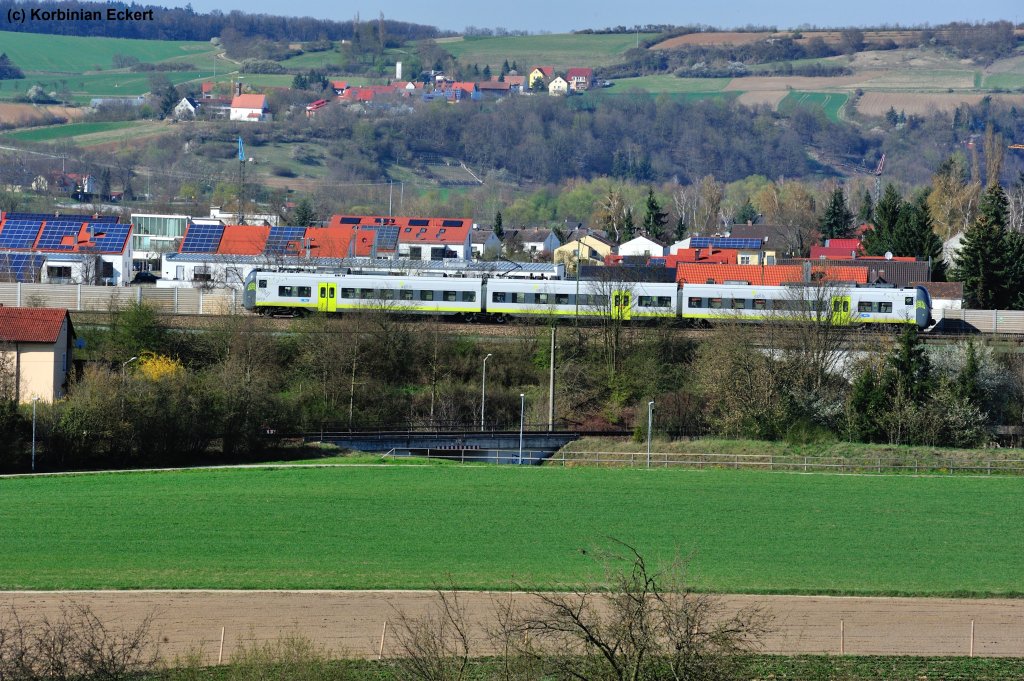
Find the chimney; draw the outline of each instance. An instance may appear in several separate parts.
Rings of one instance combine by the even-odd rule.
[[[397,60],[396,64],[395,77],[396,81],[402,80],[402,62]]]

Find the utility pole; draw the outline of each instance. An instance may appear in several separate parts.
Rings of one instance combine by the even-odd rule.
[[[549,385],[549,415],[548,428],[549,432],[553,431],[555,406],[555,361],[556,339],[556,333],[557,327],[552,326],[551,331],[550,364]]]

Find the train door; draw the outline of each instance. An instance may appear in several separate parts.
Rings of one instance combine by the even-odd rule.
[[[849,325],[851,318],[851,296],[835,296],[831,298],[831,320],[834,325]]]
[[[327,283],[323,282],[318,285],[317,311],[321,312],[335,312],[337,308],[336,287],[336,283]]]
[[[631,317],[631,292],[618,290],[612,292],[612,315],[614,319],[621,320],[629,320]]]

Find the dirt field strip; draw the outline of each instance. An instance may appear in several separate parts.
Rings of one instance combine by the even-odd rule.
[[[385,620],[392,631],[399,609],[412,617],[429,610],[436,596],[427,591],[91,591],[87,592],[0,592],[0,608],[14,607],[23,619],[58,616],[61,606],[73,603],[89,606],[101,619],[115,627],[132,628],[148,615],[154,614],[154,638],[161,642],[161,652],[166,659],[200,649],[207,661],[216,662],[222,626],[225,631],[224,659],[246,642],[272,640],[289,633],[302,635],[331,651],[355,657],[376,658]],[[975,622],[974,655],[995,657],[1024,656],[1024,602],[1008,599],[954,599],[847,597],[763,596],[722,596],[722,605],[727,612],[758,605],[773,616],[773,633],[764,640],[764,652],[789,654],[820,653],[861,655],[911,655],[952,656],[967,655],[971,645],[971,621]],[[493,616],[493,602],[508,594],[464,592],[459,595],[474,635],[474,654],[483,655],[492,652],[484,634]],[[384,656],[396,654],[395,639],[392,635],[385,640]],[[530,605],[529,595],[514,594],[518,604]]]

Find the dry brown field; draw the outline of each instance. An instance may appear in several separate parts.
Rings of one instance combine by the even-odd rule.
[[[857,109],[862,114],[876,116],[884,115],[890,108],[910,114],[925,115],[933,111],[952,111],[962,103],[978,104],[986,94],[948,93],[934,93],[866,92],[858,102]],[[1019,107],[1024,105],[1024,95],[992,95],[992,99],[1006,102]]]
[[[0,592],[0,609],[13,605],[24,620],[58,616],[61,606],[71,603],[88,606],[100,619],[115,628],[130,629],[152,614],[154,639],[161,642],[160,652],[169,659],[200,649],[206,662],[217,663],[222,629],[224,633],[223,660],[248,643],[272,641],[287,635],[302,635],[334,654],[363,658],[377,658],[386,621],[390,629],[383,646],[384,657],[399,655],[393,630],[399,611],[415,617],[432,609],[436,595],[421,591],[104,591],[96,592]],[[720,598],[721,612],[727,615],[743,608],[758,607],[772,618],[769,634],[762,640],[764,652],[786,654],[836,654],[841,651],[854,655],[967,655],[971,650],[971,629],[974,622],[973,654],[980,656],[1020,656],[1024,650],[1024,607],[1015,599],[971,599],[733,595]],[[474,655],[493,654],[494,648],[484,633],[494,619],[494,600],[508,598],[508,594],[463,591],[458,597],[466,612]],[[526,594],[512,595],[521,606],[528,606],[533,600]]]
[[[85,110],[81,108],[73,108],[56,105],[37,106],[32,104],[20,103],[0,102],[0,123],[7,124],[13,124],[19,127],[29,126],[43,122],[51,116],[57,116],[73,121],[80,119],[85,115]]]
[[[711,46],[720,45],[736,45],[745,44],[768,38],[788,38],[798,31],[766,32],[703,32],[674,37],[655,45],[650,49],[672,49],[693,45]],[[921,30],[905,29],[903,30],[890,30],[864,31],[864,38],[867,43],[891,41],[900,46],[916,45],[919,41]],[[820,38],[827,44],[834,45],[842,42],[842,31],[834,30],[820,30],[799,31],[801,37],[795,40],[802,45],[815,38]],[[1024,34],[1024,28],[1014,31],[1019,35]],[[946,31],[935,31],[935,33],[941,35]]]

